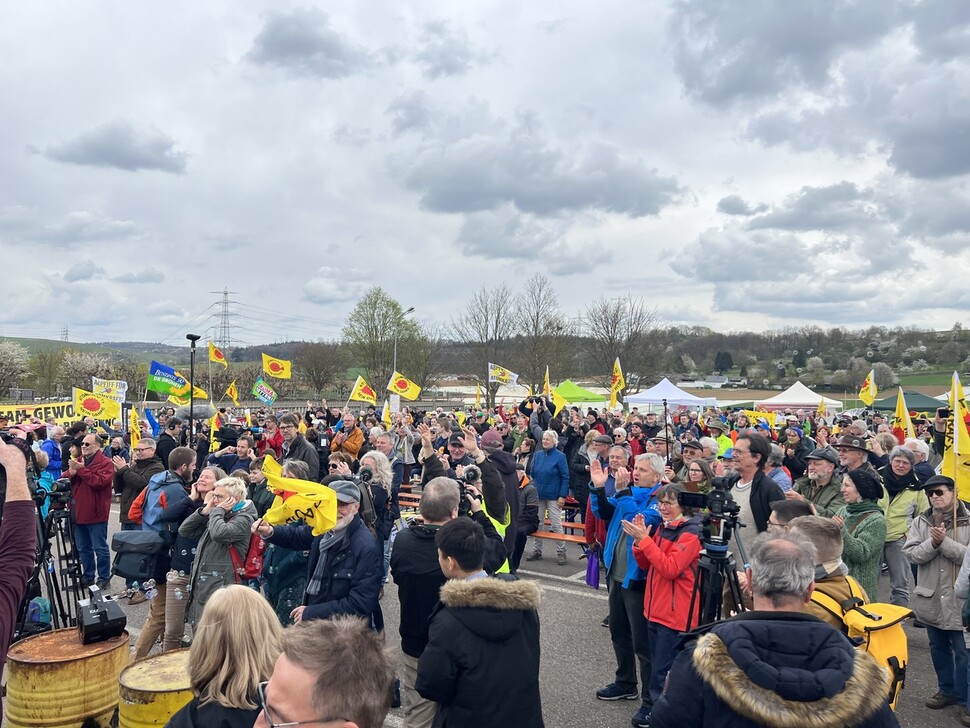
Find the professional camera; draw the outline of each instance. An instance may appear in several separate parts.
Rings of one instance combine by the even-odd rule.
[[[365,483],[369,483],[372,479],[374,474],[372,469],[366,466],[362,466],[364,467],[360,467],[357,473],[357,477],[361,482]]]
[[[460,494],[458,510],[460,516],[467,516],[471,511],[470,498],[481,500],[476,496],[467,490],[466,486],[480,481],[482,476],[481,469],[477,466],[473,465],[469,465],[464,467],[462,475],[457,478]]]
[[[678,493],[678,503],[683,507],[707,511],[703,518],[702,544],[711,551],[722,553],[726,550],[733,531],[740,525],[738,519],[740,507],[733,499],[728,489],[726,479],[722,477],[713,479],[714,488],[706,494],[687,492]]]
[[[42,505],[49,496],[51,506],[55,508],[62,507],[70,504],[71,498],[71,482],[69,478],[60,478],[53,483],[53,488],[49,491],[43,488],[37,487],[31,488],[32,499],[37,503]]]

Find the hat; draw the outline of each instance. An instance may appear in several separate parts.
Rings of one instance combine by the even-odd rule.
[[[478,417],[484,417],[487,415],[482,411],[477,411],[475,416]]]
[[[721,456],[721,460],[732,460],[734,455],[734,447],[725,450],[725,452]]]
[[[798,417],[795,415],[790,413],[785,416],[786,421],[798,421]]]
[[[728,425],[724,422],[718,418],[711,418],[707,424],[708,429],[718,429],[724,432],[728,432]]]
[[[358,486],[354,482],[346,480],[338,480],[328,485],[336,494],[337,501],[340,503],[349,503],[353,502],[360,503],[360,492]]]
[[[703,451],[703,447],[700,442],[695,440],[692,440],[682,444],[682,449],[692,449],[700,451]]]
[[[848,471],[847,475],[850,479],[861,497],[865,500],[877,501],[882,497],[884,493],[882,485],[878,478],[868,470],[860,468]]]
[[[593,442],[601,444],[612,444],[613,440],[609,436],[604,434],[601,434],[596,436],[593,440]]]
[[[797,434],[800,440],[804,438],[804,433],[802,428],[795,426],[791,426],[786,430],[789,432],[793,432]]]
[[[484,448],[496,448],[500,449],[505,445],[501,436],[495,429],[488,429],[481,437],[481,446]]]
[[[838,466],[840,462],[837,451],[831,446],[826,446],[824,447],[815,449],[814,451],[805,457],[807,459],[824,460]]]
[[[938,475],[931,476],[923,485],[924,489],[929,487],[942,485],[954,490],[954,481],[949,477],[937,474]]]
[[[865,440],[863,438],[853,435],[846,434],[838,439],[836,443],[836,447],[842,447],[851,448],[868,451]]]
[[[458,433],[453,433],[450,438],[448,442],[449,445],[459,445],[463,447],[465,446],[464,436]]]

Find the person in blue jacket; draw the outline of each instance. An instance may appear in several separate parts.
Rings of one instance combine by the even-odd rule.
[[[544,521],[547,511],[552,533],[563,534],[562,511],[569,488],[569,470],[565,455],[558,448],[558,434],[552,430],[545,430],[541,436],[541,449],[534,454],[529,474],[537,490],[539,501],[538,510],[541,525]],[[542,558],[541,540],[532,536],[532,554],[525,560],[532,561]],[[565,540],[556,543],[558,565],[564,565],[567,561]]]
[[[606,496],[605,486],[608,474],[597,459],[590,463],[590,500],[594,516],[607,522],[607,533],[603,553],[609,592],[609,625],[617,666],[614,682],[596,691],[597,698],[603,700],[641,700],[641,707],[631,720],[634,726],[648,726],[652,703],[649,688],[651,664],[647,622],[643,608],[647,572],[638,565],[633,554],[633,540],[623,531],[622,522],[632,522],[637,513],[643,515],[645,527],[650,531],[662,522],[656,495],[662,485],[661,480],[665,464],[663,458],[655,454],[642,454],[635,458],[632,479],[627,468],[620,468],[615,472],[616,492],[611,498]],[[637,661],[640,669],[640,688],[638,692]]]
[[[274,527],[260,519],[254,525],[254,530],[265,540],[284,548],[310,551],[307,586],[303,605],[296,607],[291,614],[294,623],[315,619],[330,619],[339,615],[361,616],[379,629],[384,625],[379,605],[379,598],[383,577],[383,555],[375,539],[358,514],[360,506],[360,492],[356,483],[348,480],[337,480],[328,486],[336,492],[338,511],[337,522],[333,529],[314,538],[310,526],[302,523]]]

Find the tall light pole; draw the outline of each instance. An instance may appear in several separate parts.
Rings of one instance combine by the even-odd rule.
[[[392,373],[397,371],[397,344],[400,326],[405,316],[407,316],[415,311],[415,307],[410,307],[399,315],[395,324],[393,344]]]
[[[194,370],[196,350],[196,343],[201,337],[195,334],[187,334],[186,339],[190,341],[190,375],[189,384],[190,396],[189,423],[187,441],[187,446],[192,447],[192,441],[194,422]]]

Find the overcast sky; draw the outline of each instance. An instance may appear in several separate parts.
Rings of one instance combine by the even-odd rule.
[[[288,338],[334,338],[361,291],[379,284],[425,322],[447,322],[481,284],[521,284],[536,270],[548,275],[570,317],[599,295],[642,294],[657,304],[664,320],[730,330],[807,325],[913,325],[946,328],[966,317],[970,292],[970,3],[951,0],[824,2],[698,0],[675,2],[335,2],[322,9],[287,2],[29,3],[6,1],[0,26],[0,279],[7,294],[0,315],[0,335],[56,337],[68,325],[72,340],[184,341],[185,331],[210,334],[221,289],[234,290],[235,339],[253,344]]]

